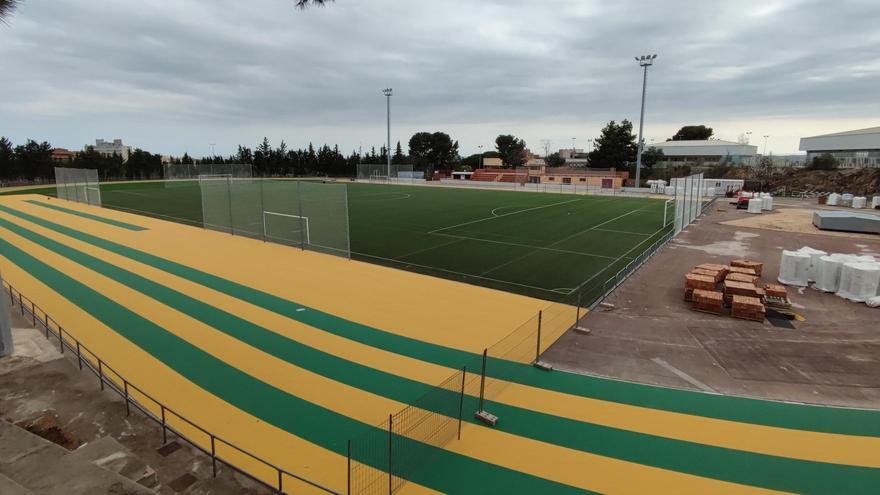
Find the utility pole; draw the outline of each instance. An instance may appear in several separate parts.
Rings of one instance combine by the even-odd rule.
[[[640,124],[639,129],[637,157],[636,172],[636,181],[635,186],[639,188],[640,182],[641,164],[642,154],[644,146],[643,139],[643,130],[646,92],[647,70],[649,66],[653,65],[653,61],[657,58],[657,54],[645,55],[634,58],[644,70],[643,77],[643,84],[641,104]]]
[[[763,146],[763,150],[762,155],[765,156],[766,156],[767,141],[769,137],[769,135],[764,135],[763,137],[764,141]]]
[[[387,88],[382,91],[386,98],[387,108],[387,145],[386,149],[387,161],[387,176],[390,180],[391,176],[391,149],[390,126],[390,99],[393,93],[392,88]]]
[[[484,146],[482,145],[478,145],[479,152],[480,156],[479,167],[481,170],[483,167],[483,151],[482,151]]]

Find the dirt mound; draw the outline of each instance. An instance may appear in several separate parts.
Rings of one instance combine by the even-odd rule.
[[[748,168],[739,168],[731,171],[729,178],[752,180],[758,179],[762,190],[785,195],[815,195],[834,192],[868,196],[880,194],[880,169],[847,169],[831,170],[787,169],[780,171],[775,171],[767,178],[759,178],[754,176],[754,171]]]

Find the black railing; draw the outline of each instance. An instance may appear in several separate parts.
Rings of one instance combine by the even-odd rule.
[[[62,327],[38,305],[15,289],[12,285],[4,281],[3,288],[8,294],[12,309],[18,305],[21,316],[30,319],[35,328],[42,327],[47,339],[57,338],[60,352],[64,354],[66,349],[75,354],[79,370],[88,369],[98,378],[101,390],[109,388],[125,400],[126,416],[130,415],[132,406],[146,417],[161,426],[164,445],[170,432],[210,457],[212,463],[213,477],[217,476],[218,462],[280,493],[292,493],[285,490],[284,479],[292,479],[329,494],[340,495],[340,493],[284,469],[216,435],[168,407],[140,388],[129,381]],[[269,471],[277,474],[277,478],[272,482],[267,481],[241,467],[237,466],[230,460],[218,454],[218,448],[227,448],[236,454],[256,462]],[[204,445],[169,424],[169,419],[174,419],[201,433],[206,441]],[[153,406],[151,411],[149,405]]]

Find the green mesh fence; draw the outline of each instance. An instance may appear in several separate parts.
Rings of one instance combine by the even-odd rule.
[[[98,206],[102,206],[101,194],[97,170],[93,169],[82,169],[59,167],[55,167],[56,192],[57,198]]]
[[[397,165],[379,164],[358,164],[357,169],[357,179],[364,181],[379,182],[406,183],[424,179],[424,172],[420,171],[414,171],[412,165]]]
[[[164,166],[163,174],[165,181],[165,188],[175,188],[187,185],[188,181],[197,181],[227,178],[251,178],[253,175],[252,165],[248,164],[232,164],[228,163],[220,164],[197,164],[169,163]]]
[[[220,177],[200,179],[203,220],[205,228],[221,231],[262,240],[350,258],[347,188],[344,184],[321,183],[301,181]]]

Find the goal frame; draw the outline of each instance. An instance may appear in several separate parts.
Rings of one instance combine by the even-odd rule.
[[[263,231],[264,239],[269,239],[268,230],[267,215],[277,216],[304,220],[305,228],[305,233],[304,244],[311,245],[310,238],[310,232],[309,217],[305,216],[264,210],[262,211]]]

